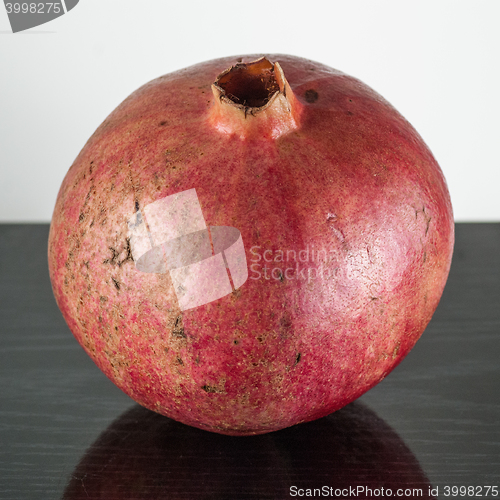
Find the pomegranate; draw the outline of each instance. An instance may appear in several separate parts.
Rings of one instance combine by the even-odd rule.
[[[286,55],[221,58],[163,76],[138,89],[113,111],[88,141],[66,175],[57,198],[49,238],[49,268],[55,298],[73,334],[102,371],[121,389],[143,406],[187,424],[218,433],[240,435],[264,433],[322,417],[348,404],[382,380],[409,352],[429,322],[441,296],[450,267],[454,235],[452,208],[442,171],[419,135],[389,103],[359,80],[318,63]]]

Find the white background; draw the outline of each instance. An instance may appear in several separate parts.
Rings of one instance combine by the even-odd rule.
[[[132,91],[157,76],[209,59],[237,54],[279,52],[305,57],[327,64],[359,78],[383,95],[416,127],[435,155],[447,179],[457,221],[500,221],[500,162],[497,155],[500,135],[500,0],[421,0],[414,2],[395,0],[294,1],[254,0],[250,1],[108,0],[81,0],[77,6],[61,18],[22,33],[12,34],[5,9],[0,5],[0,222],[46,222],[50,220],[58,189],[67,170],[86,141],[101,122]]]

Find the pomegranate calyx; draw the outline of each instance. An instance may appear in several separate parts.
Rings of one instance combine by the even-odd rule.
[[[212,87],[214,102],[210,117],[212,124],[221,132],[229,135],[236,134],[242,139],[251,137],[276,138],[298,127],[299,104],[292,91],[278,62],[272,63],[265,56],[249,63],[239,63],[220,73]]]

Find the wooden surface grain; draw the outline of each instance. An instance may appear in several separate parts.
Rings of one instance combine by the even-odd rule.
[[[52,295],[46,264],[48,225],[0,225],[0,500],[80,498],[159,498],[270,499],[293,498],[293,491],[322,488],[375,487],[407,488],[421,488],[427,498],[430,488],[439,488],[438,497],[447,499],[445,486],[474,486],[483,498],[497,498],[478,486],[500,486],[500,224],[457,224],[454,259],[448,283],[435,316],[410,355],[385,380],[350,406],[322,420],[263,436],[232,438],[192,429],[138,407],[99,371],[73,338],[59,312]],[[369,494],[361,493],[355,498],[373,498]]]

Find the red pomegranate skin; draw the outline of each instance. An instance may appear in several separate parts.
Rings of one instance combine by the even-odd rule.
[[[424,330],[439,302],[450,267],[454,237],[452,209],[446,183],[438,164],[418,133],[387,101],[359,80],[314,61],[273,53],[266,58],[281,65],[289,85],[286,98],[292,109],[289,117],[248,113],[222,105],[210,87],[219,74],[239,62],[255,61],[260,55],[224,58],[203,63],[161,77],[141,87],[116,108],[90,138],[67,173],[56,201],[49,237],[49,270],[56,300],[74,336],[105,375],[140,405],[192,426],[228,435],[260,434],[319,418],[342,408],[378,383],[407,355]],[[194,308],[180,310],[169,273],[144,273],[135,268],[126,221],[139,209],[166,196],[195,188],[207,225],[236,227],[241,233],[250,276],[242,286],[222,298]]]

